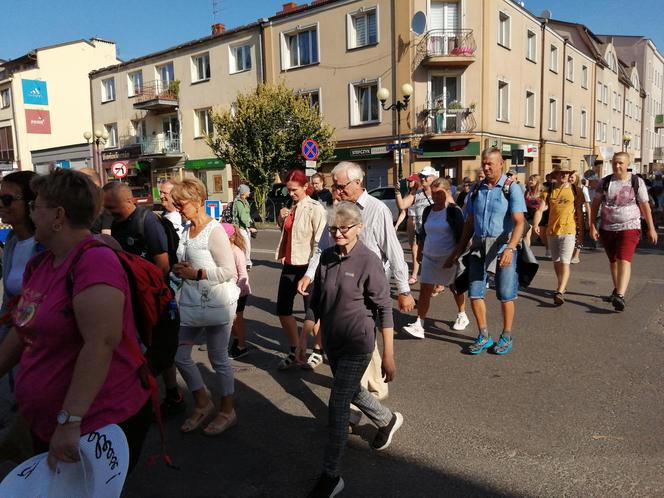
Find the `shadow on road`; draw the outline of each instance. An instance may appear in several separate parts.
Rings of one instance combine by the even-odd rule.
[[[575,296],[595,298],[600,298],[602,296],[568,291],[565,294],[565,303],[562,307],[567,307],[570,305],[577,305],[586,308],[588,313],[601,315],[614,314],[614,310],[607,308],[602,308],[594,305],[586,301],[575,299],[570,299],[569,296]],[[519,295],[524,298],[536,302],[540,308],[558,308],[552,301],[552,291],[547,289],[542,289],[528,286],[527,290],[521,290]]]

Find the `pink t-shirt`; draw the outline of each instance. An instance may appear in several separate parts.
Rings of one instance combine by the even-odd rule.
[[[78,330],[72,307],[72,299],[67,288],[67,273],[78,250],[90,237],[81,243],[57,268],[53,268],[53,255],[49,251],[44,259],[24,283],[22,297],[14,312],[14,322],[18,333],[25,345],[16,384],[16,397],[19,408],[33,432],[44,441],[49,441],[56,426],[56,416],[61,409],[71,382],[76,361],[84,342]],[[109,424],[122,422],[135,414],[146,402],[150,392],[142,387],[138,372],[138,362],[132,354],[129,341],[137,342],[132,310],[131,300],[127,297],[123,312],[123,338],[112,357],[107,378],[83,419],[80,433],[84,434]],[[73,297],[95,284],[103,284],[119,289],[128,297],[130,293],[127,276],[113,250],[101,247],[88,249],[80,258],[74,271]]]
[[[251,294],[251,291],[248,274],[246,267],[246,258],[244,252],[238,247],[232,244],[232,248],[237,274],[237,279],[236,283],[241,291],[240,296],[246,296]]]

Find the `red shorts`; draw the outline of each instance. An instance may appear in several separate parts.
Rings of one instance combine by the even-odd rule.
[[[636,248],[641,237],[641,231],[636,229],[632,229],[620,231],[609,231],[600,229],[600,239],[607,255],[611,263],[621,260],[631,262],[633,256]]]

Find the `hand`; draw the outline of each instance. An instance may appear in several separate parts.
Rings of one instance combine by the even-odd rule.
[[[657,245],[658,239],[658,235],[655,228],[653,227],[654,228],[648,230],[648,238],[652,245]]]
[[[597,241],[599,238],[599,234],[595,226],[591,222],[589,233],[590,231],[590,236],[593,240]]]
[[[58,460],[69,464],[80,461],[79,448],[79,441],[81,436],[80,423],[69,423],[64,425],[57,425],[50,442],[47,462],[50,469],[55,471]]]
[[[443,268],[450,268],[454,265],[458,264],[458,256],[456,252],[454,252],[447,258],[443,265]]]
[[[257,229],[254,227],[250,227],[249,230],[250,233],[257,233]]]
[[[387,355],[383,354],[382,359],[381,370],[383,378],[384,378],[385,382],[390,382],[395,379],[396,371],[396,367],[393,355]]]
[[[533,226],[532,228],[534,233],[539,236],[541,231],[541,230],[540,226]]]
[[[410,295],[403,295],[399,294],[398,299],[398,303],[400,311],[404,312],[408,312],[413,310],[415,306],[414,298]]]
[[[306,296],[310,294],[307,291],[308,288],[311,282],[310,278],[306,276],[304,276],[298,283],[297,288],[297,292],[303,296]]]
[[[279,216],[283,219],[287,218],[289,216],[290,212],[290,211],[288,208],[284,207],[280,209]]]
[[[188,279],[196,279],[198,271],[192,267],[191,262],[184,261],[174,265],[171,271],[179,278]]]
[[[506,248],[503,252],[500,258],[499,265],[499,266],[503,268],[508,267],[512,264],[512,260],[514,251],[513,251],[508,248]]]

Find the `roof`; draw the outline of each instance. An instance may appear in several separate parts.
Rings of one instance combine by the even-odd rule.
[[[0,60],[0,64],[4,66],[11,66],[15,64],[36,60],[37,56],[37,52],[48,50],[70,45],[81,43],[85,43],[91,46],[94,46],[94,41],[99,41],[112,44],[116,42],[101,39],[99,38],[92,38],[91,40],[79,39],[61,43],[40,47],[34,49],[18,57],[6,61]]]
[[[217,34],[213,34],[177,45],[169,48],[141,56],[125,61],[121,63],[94,70],[89,73],[91,77],[95,75],[111,71],[153,58],[159,57],[193,47],[205,44],[211,41],[231,36],[243,31],[258,27],[261,23],[257,21],[252,23],[237,27]]]
[[[588,27],[582,24],[554,19],[549,19],[547,22],[551,24],[565,26],[575,30],[587,48],[598,63],[600,65],[604,67],[608,67],[608,63],[606,61],[600,48],[604,43],[601,39],[596,36]]]

